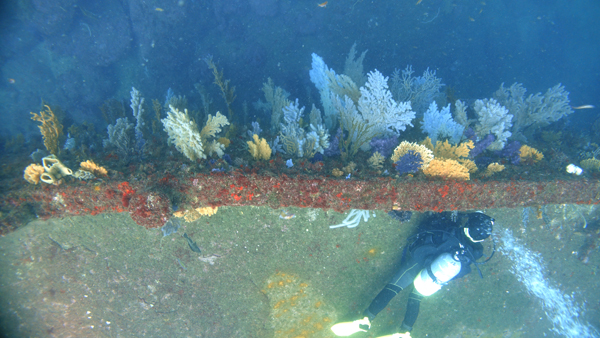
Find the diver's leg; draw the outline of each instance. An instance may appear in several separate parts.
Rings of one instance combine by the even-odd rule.
[[[411,331],[413,326],[417,319],[420,307],[420,303],[423,297],[419,292],[413,289],[410,294],[408,299],[406,312],[401,328],[402,331],[407,332]]]
[[[402,289],[392,284],[387,284],[383,290],[379,293],[364,312],[364,316],[368,317],[371,322],[379,312],[385,308],[385,307],[394,296],[402,290]]]
[[[373,320],[378,313],[385,308],[389,302],[393,297],[412,283],[417,274],[421,271],[422,267],[419,263],[412,259],[408,259],[402,266],[398,272],[375,298],[364,312],[364,316],[368,316],[369,320]]]

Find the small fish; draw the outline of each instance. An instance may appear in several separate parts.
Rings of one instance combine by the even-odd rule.
[[[418,0],[416,4],[417,5],[419,5],[422,1],[423,0]]]
[[[194,241],[185,233],[184,232],[183,237],[187,240],[188,244],[188,245],[193,252],[201,253],[201,251],[200,249]]]
[[[162,8],[157,7],[156,6],[155,11],[161,12],[165,12],[164,11]]]
[[[575,110],[582,109],[592,109],[596,107],[593,105],[580,105],[582,106],[573,107],[571,108]]]
[[[12,78],[8,78],[8,83],[13,84],[17,81],[16,80]]]
[[[291,214],[284,210],[283,210],[280,214],[279,218],[289,220],[287,219],[292,219],[296,217],[295,214]]]
[[[329,1],[325,1],[325,2],[318,4],[318,7],[325,8],[327,6],[328,2]]]

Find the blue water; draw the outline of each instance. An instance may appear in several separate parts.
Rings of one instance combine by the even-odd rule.
[[[132,85],[141,91],[148,102],[155,97],[162,103],[169,88],[177,95],[187,95],[191,108],[200,110],[201,102],[193,84],[200,83],[213,96],[215,109],[222,111],[226,109],[203,58],[210,54],[237,90],[233,109],[241,112],[245,101],[250,108],[247,115],[238,115],[239,123],[247,124],[257,119],[268,121],[270,117],[252,109],[252,103],[262,98],[261,85],[269,77],[307,107],[318,102],[318,95],[308,76],[312,53],[316,53],[325,59],[329,67],[342,73],[345,58],[352,44],[356,42],[358,53],[368,50],[364,63],[365,72],[376,68],[388,77],[395,70],[411,64],[418,75],[428,68],[435,70],[446,86],[451,87],[456,97],[465,100],[490,97],[500,84],[523,83],[530,93],[542,92],[560,82],[569,91],[572,105],[596,104],[600,83],[600,22],[600,4],[594,0],[526,2],[514,0],[498,2],[437,0],[409,1],[329,1],[325,7],[319,7],[315,1],[240,0],[224,1],[84,1],[66,0],[60,1],[3,2],[0,17],[0,103],[3,122],[0,129],[3,135],[23,133],[27,139],[38,136],[35,123],[27,121],[28,112],[39,112],[41,100],[63,108],[66,123],[92,122],[97,130],[106,130],[107,123],[99,108],[106,99],[128,100]],[[597,115],[598,109],[581,111],[570,116],[570,128],[579,128],[586,132]]]

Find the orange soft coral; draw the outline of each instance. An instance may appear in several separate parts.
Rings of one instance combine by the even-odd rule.
[[[82,170],[90,172],[96,176],[107,176],[107,171],[106,169],[102,167],[97,165],[97,164],[90,160],[86,160],[88,161],[82,162],[80,163],[81,169]]]
[[[428,167],[423,171],[427,176],[440,177],[444,179],[469,180],[470,178],[469,170],[465,167],[455,160],[447,159],[439,160],[435,159],[430,162]]]
[[[40,181],[40,177],[45,171],[44,167],[40,165],[36,164],[30,164],[24,171],[24,179],[28,181],[29,183],[37,185]]]

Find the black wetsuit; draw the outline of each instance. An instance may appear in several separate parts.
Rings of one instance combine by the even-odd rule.
[[[453,222],[448,212],[431,217],[422,223],[417,234],[409,239],[403,253],[400,269],[390,281],[371,303],[364,314],[371,320],[383,309],[395,295],[412,284],[415,278],[421,270],[428,267],[434,259],[443,253],[449,253],[454,256],[459,253],[461,264],[461,270],[453,279],[461,278],[471,272],[470,264],[483,256],[483,246],[479,243],[474,243],[465,236],[462,228],[457,222]],[[418,316],[420,302],[423,296],[413,289],[408,300],[407,308],[402,326],[403,331],[410,331]]]

